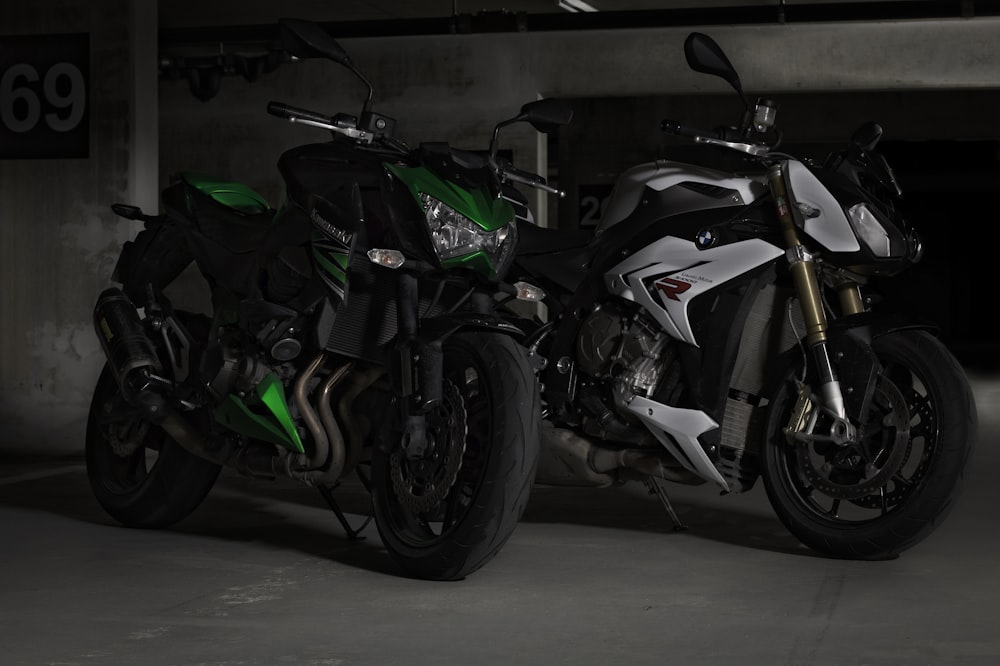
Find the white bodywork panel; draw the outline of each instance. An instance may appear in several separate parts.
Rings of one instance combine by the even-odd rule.
[[[705,452],[697,438],[701,434],[718,427],[717,423],[702,411],[675,408],[637,395],[629,402],[628,409],[638,417],[669,452],[685,467],[702,478],[713,481],[728,492],[729,487]]]
[[[605,275],[605,283],[609,292],[642,305],[671,336],[694,346],[700,346],[694,336],[688,314],[688,305],[693,298],[742,274],[782,255],[781,249],[760,239],[752,239],[700,251],[692,241],[666,236],[621,262]],[[643,279],[660,274],[655,296],[643,285]]]
[[[840,203],[806,166],[797,161],[789,160],[787,164],[788,177],[792,196],[796,202],[804,204],[818,213],[815,217],[804,217],[804,231],[828,250],[835,252],[854,252],[860,250],[859,243]]]
[[[695,183],[720,187],[737,191],[742,198],[742,203],[747,204],[762,196],[768,189],[764,178],[753,178],[678,162],[660,160],[655,162],[642,164],[631,168],[621,174],[616,181],[611,197],[596,230],[599,234],[628,217],[639,205],[643,192],[646,187],[659,191],[684,183]]]

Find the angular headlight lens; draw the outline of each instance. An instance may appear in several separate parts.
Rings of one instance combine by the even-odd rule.
[[[421,194],[425,217],[436,254],[441,261],[483,253],[489,258],[494,271],[498,272],[510,254],[515,242],[516,226],[510,223],[492,232],[485,230],[470,219],[462,215],[436,198],[426,194]]]
[[[886,258],[891,257],[891,240],[888,232],[878,219],[873,211],[864,203],[859,203],[848,209],[848,216],[859,240],[865,244],[874,256]]]

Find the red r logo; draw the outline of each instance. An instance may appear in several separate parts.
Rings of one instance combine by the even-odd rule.
[[[667,277],[664,277],[653,284],[669,299],[679,301],[678,295],[690,289],[691,283],[686,282]]]

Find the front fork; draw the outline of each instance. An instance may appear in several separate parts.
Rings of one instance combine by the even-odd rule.
[[[794,287],[800,303],[806,328],[806,344],[812,355],[817,370],[820,407],[833,420],[828,437],[840,445],[856,440],[856,429],[848,420],[841,385],[831,362],[827,336],[828,326],[814,259],[801,242],[796,221],[797,210],[785,176],[784,162],[769,167],[768,179],[783,236]],[[853,282],[846,282],[837,287],[839,304],[846,315],[862,312],[864,308],[858,285]],[[793,420],[792,429],[797,432],[809,430],[814,426],[817,414],[808,419],[807,401],[812,400],[804,386],[800,391],[799,407],[795,411],[797,415]]]
[[[397,276],[397,344],[395,348],[396,382],[402,428],[402,444],[406,457],[412,460],[422,458],[431,444],[428,439],[426,415],[441,399],[443,364],[440,340],[427,343],[421,341],[418,335],[418,309],[419,297],[417,277],[413,273],[401,271]]]

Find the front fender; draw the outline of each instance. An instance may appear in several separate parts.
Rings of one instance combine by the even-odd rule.
[[[394,352],[390,357],[391,374],[401,396],[412,400],[411,409],[415,412],[425,412],[441,401],[443,359],[442,344],[445,339],[460,330],[473,329],[521,337],[525,334],[521,329],[496,315],[472,312],[456,312],[419,320],[419,333],[410,340],[393,345]]]
[[[876,338],[886,334],[902,330],[918,329],[927,331],[935,335],[939,333],[939,327],[934,323],[915,320],[895,313],[873,312],[864,312],[837,319],[830,322],[828,331],[831,335],[846,334],[869,343]]]
[[[936,335],[938,328],[931,323],[919,321],[893,313],[865,312],[831,321],[827,330],[828,350],[840,383],[848,413],[855,417],[867,413],[882,366],[871,346],[873,341],[881,336],[903,330],[925,330]],[[773,380],[766,390],[764,395],[772,396],[779,384],[799,367],[802,359],[802,347],[796,346],[782,354],[776,365],[777,372],[772,375]]]
[[[418,337],[421,343],[426,344],[442,341],[460,329],[468,328],[493,331],[523,338],[524,333],[521,329],[508,321],[494,314],[471,312],[455,312],[420,320],[420,331]]]

